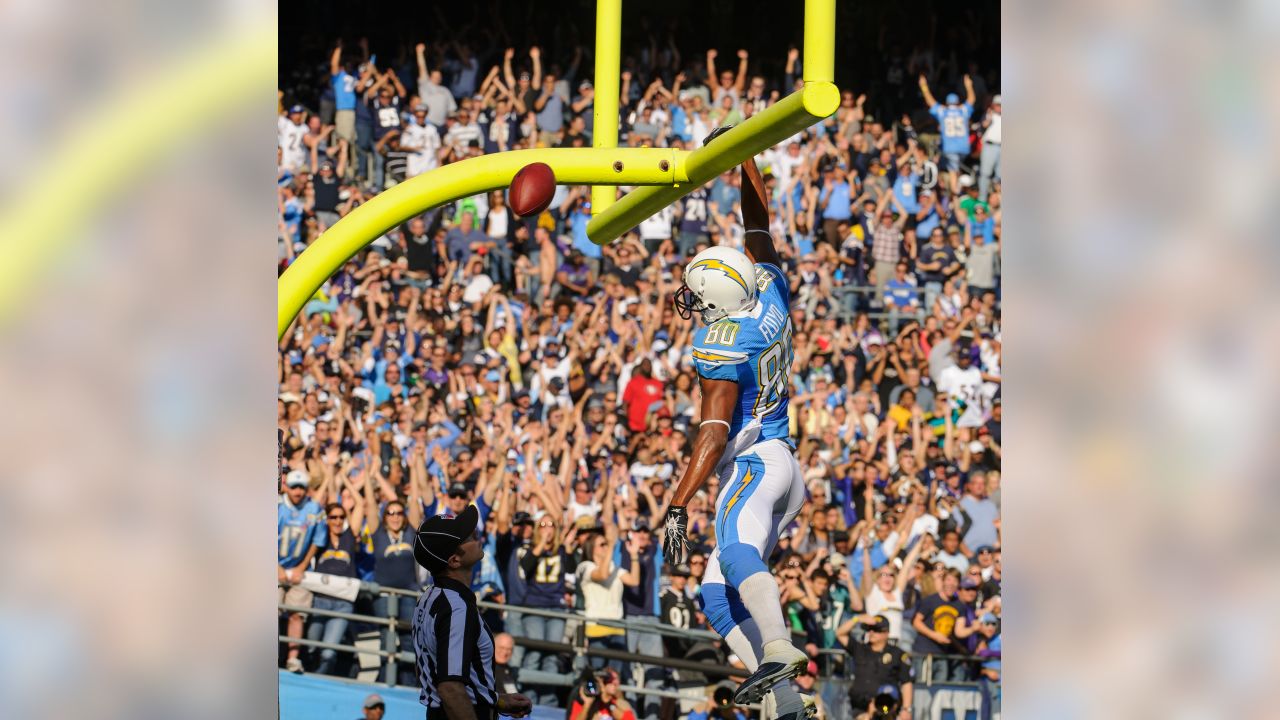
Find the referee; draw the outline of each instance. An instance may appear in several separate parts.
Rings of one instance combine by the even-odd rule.
[[[421,688],[420,702],[427,707],[426,720],[496,720],[498,714],[518,718],[526,716],[533,709],[530,700],[519,694],[499,694],[495,689],[493,636],[482,621],[470,583],[473,567],[485,555],[475,532],[478,522],[478,510],[470,505],[455,517],[442,515],[429,518],[420,525],[414,547],[414,559],[433,574],[434,586],[419,598],[412,622],[417,670]]]

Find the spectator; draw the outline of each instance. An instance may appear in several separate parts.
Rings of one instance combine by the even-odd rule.
[[[294,172],[302,170],[306,165],[308,153],[303,141],[307,133],[307,126],[303,121],[307,112],[302,105],[296,104],[291,107],[286,115],[281,115],[278,119],[278,146],[282,152],[280,165],[287,170]]]
[[[385,713],[385,702],[378,694],[371,694],[365,698],[363,705],[363,717],[367,720],[382,720]]]
[[[900,643],[903,638],[903,615],[906,608],[904,593],[911,576],[910,571],[900,570],[892,564],[885,564],[873,573],[864,569],[862,594],[865,598],[865,613],[887,619],[888,625],[887,638],[894,643]],[[903,568],[913,568],[921,554],[932,545],[931,536],[926,535],[910,549],[903,563]],[[870,565],[869,554],[864,554],[864,563]]]
[[[589,266],[583,253],[575,246],[570,251],[564,263],[559,268],[556,274],[558,294],[570,300],[581,300],[586,298],[590,293],[594,285],[595,274]]]
[[[514,693],[521,692],[519,680],[519,666],[513,665],[512,660],[515,647],[514,637],[510,633],[503,632],[494,636],[494,684],[496,689],[503,693]]]
[[[460,223],[448,232],[446,240],[449,261],[455,262],[462,266],[466,266],[470,261],[473,253],[486,246],[488,241],[485,235],[475,227],[475,212],[470,209],[462,210]]]
[[[885,285],[885,291],[883,301],[889,312],[889,329],[891,333],[899,331],[899,321],[902,313],[914,313],[921,307],[915,284],[908,275],[908,268],[906,263],[898,262],[894,269],[894,276]]]
[[[578,568],[578,575],[581,579],[584,602],[584,616],[589,620],[622,620],[624,611],[623,594],[625,587],[637,587],[641,581],[641,564],[636,562],[625,573],[614,560],[614,548],[619,533],[610,512],[603,515],[603,535],[591,535],[588,541],[589,557]],[[627,648],[624,631],[615,626],[588,622],[585,631],[589,646],[593,647],[623,650]],[[624,666],[620,661],[611,660],[608,665],[616,671]],[[604,662],[597,658],[592,658],[592,666],[597,669],[604,667]],[[611,502],[613,497],[611,492],[606,494],[606,499]]]
[[[343,140],[350,146],[356,142],[356,120],[357,92],[362,83],[353,72],[354,68],[349,60],[344,63],[342,56],[342,43],[338,42],[332,53],[330,61],[330,77],[334,98],[335,114],[334,119],[335,127],[334,136]]]
[[[420,102],[413,107],[413,122],[406,124],[398,140],[398,148],[407,152],[405,177],[409,179],[428,172],[438,167],[438,156],[442,145],[441,140],[435,125],[428,121],[428,105]]]
[[[953,636],[957,620],[963,611],[957,596],[960,582],[960,572],[953,568],[946,568],[942,574],[941,584],[936,593],[922,599],[913,618],[913,626],[918,633],[912,649],[917,655],[915,659],[917,674],[924,655],[949,655],[957,651]],[[963,674],[962,664],[948,658],[934,657],[932,664],[932,678],[934,682],[960,679]]]
[[[537,521],[531,546],[520,560],[521,579],[524,585],[524,606],[545,610],[562,610],[566,608],[567,578],[575,572],[574,559],[564,548],[564,541],[555,518],[561,513],[549,512]],[[559,643],[564,641],[565,623],[563,619],[526,612],[522,618],[522,637]],[[561,673],[560,657],[553,653],[529,649],[524,654],[522,668],[526,670],[539,670],[550,673]],[[540,692],[530,688],[528,696],[536,705],[541,699],[545,704],[554,702],[554,695],[545,690]]]
[[[319,503],[309,497],[310,478],[306,471],[298,469],[289,472],[284,480],[285,491],[278,505],[278,567],[279,603],[293,607],[310,608],[313,604],[313,594],[301,585],[303,575],[318,552],[326,546],[326,534],[322,523],[323,511]],[[307,612],[290,610],[287,614],[287,635],[292,638],[302,638]],[[300,657],[300,646],[296,643],[289,643],[286,670],[300,674],[303,669]]]
[[[427,47],[424,43],[418,43],[415,48],[418,72],[418,95],[427,108],[426,116],[429,122],[438,129],[445,126],[447,118],[457,110],[457,103],[452,93],[442,85],[443,77],[439,68],[428,71],[425,54]]]
[[[962,550],[959,531],[953,529],[943,532],[941,547],[935,556],[937,560],[947,567],[962,573],[967,570],[969,562],[965,554]]]
[[[395,147],[394,143],[399,139],[402,124],[400,110],[401,104],[405,91],[394,71],[388,70],[378,76],[374,84],[366,93],[367,102],[374,120],[372,132],[372,180],[375,191],[380,193],[386,186],[386,155]]]
[[[625,616],[635,625],[655,625],[659,623],[658,586],[659,550],[643,520],[637,520],[617,551],[619,568],[631,575],[639,565],[638,582],[633,585],[624,583],[622,597]],[[662,637],[658,633],[632,629],[626,635],[628,652],[651,657],[663,657]],[[632,682],[638,686],[659,689],[663,686],[663,670],[657,667],[635,663],[631,669]],[[659,705],[653,697],[638,695],[634,701],[642,718],[656,720]]]
[[[867,638],[866,643],[856,643],[850,648],[853,662],[853,681],[849,690],[851,704],[855,712],[868,711],[883,686],[888,685],[897,690],[901,700],[899,720],[910,718],[913,702],[914,674],[912,669],[911,656],[889,641],[890,624],[887,617],[876,615],[865,626]]]
[[[876,209],[876,221],[871,227],[873,235],[872,252],[874,267],[877,299],[882,301],[885,286],[894,275],[898,263],[902,256],[902,244],[904,237],[902,230],[907,220],[906,213],[897,216],[886,208],[887,201],[894,196],[886,192]]]
[[[962,105],[958,94],[950,93],[946,96],[946,106],[940,105],[931,93],[925,75],[921,74],[919,78],[919,85],[930,114],[937,120],[942,137],[942,156],[944,161],[940,169],[948,175],[948,182],[953,192],[957,186],[961,160],[970,153],[969,128],[969,121],[972,115],[975,96],[972,81],[966,73],[963,79],[967,97]]]
[[[991,547],[999,543],[995,524],[999,518],[999,511],[995,504],[986,495],[986,475],[980,471],[972,472],[966,485],[965,494],[960,501],[960,505],[970,521],[962,542],[966,548]]]
[[[977,656],[982,659],[980,668],[979,681],[983,686],[989,699],[993,714],[1000,713],[1002,695],[1000,683],[1002,678],[1001,657],[1001,639],[999,618],[993,613],[987,612],[981,618],[980,632],[981,636]]]
[[[624,391],[622,398],[626,408],[628,427],[632,432],[640,432],[646,429],[648,415],[663,395],[663,383],[653,377],[653,367],[651,362],[646,359],[640,361]]]
[[[363,509],[359,503],[353,503],[351,521],[349,525],[347,512],[340,503],[332,502],[325,507],[327,522],[327,540],[324,552],[317,559],[316,572],[342,577],[356,578],[355,560],[357,553],[357,540],[351,528],[361,527],[363,522]],[[308,639],[333,644],[343,644],[349,621],[345,618],[317,616],[308,628]],[[351,601],[321,594],[314,597],[313,609],[350,613],[354,613],[354,605]],[[319,650],[320,659],[315,671],[319,675],[332,675],[338,652],[330,647]]]
[[[1002,107],[1001,96],[997,94],[992,99],[982,123],[983,133],[981,137],[982,147],[980,157],[979,198],[986,201],[990,192],[993,179],[999,177],[999,173],[1001,149],[1001,111]]]
[[[611,720],[636,720],[636,716],[632,708],[620,692],[621,679],[618,673],[613,668],[604,668],[593,678],[582,686],[570,709],[568,720],[585,720],[609,718]]]
[[[380,586],[409,590],[419,590],[413,553],[415,532],[409,525],[416,526],[422,519],[417,503],[410,504],[408,514],[405,505],[397,499],[388,501],[379,515],[373,482],[369,482],[365,490],[368,545],[374,558],[374,581]],[[398,628],[386,627],[383,632],[383,649],[388,652],[412,647],[411,633],[407,625],[413,614],[415,598],[408,594],[381,594],[374,600],[374,614],[386,618],[395,618]],[[401,663],[397,683],[412,686],[417,682],[413,665]],[[379,682],[386,682],[384,666],[379,673]],[[378,484],[385,487],[386,479],[379,478]]]

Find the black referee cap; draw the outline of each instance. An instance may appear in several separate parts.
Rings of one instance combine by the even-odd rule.
[[[457,516],[439,515],[428,518],[419,527],[414,547],[414,559],[426,569],[435,572],[445,569],[448,565],[448,561],[456,552],[459,546],[474,536],[479,519],[477,507],[473,504],[468,506]]]

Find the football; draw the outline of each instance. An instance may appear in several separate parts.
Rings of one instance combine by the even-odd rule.
[[[509,187],[508,201],[514,213],[521,218],[539,214],[548,207],[555,193],[556,183],[554,172],[547,164],[538,162],[527,165],[517,172]]]

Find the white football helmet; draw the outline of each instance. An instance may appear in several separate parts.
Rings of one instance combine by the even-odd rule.
[[[729,314],[752,310],[757,301],[757,284],[755,266],[743,252],[727,247],[715,246],[698,253],[684,269],[684,284],[676,293],[674,300],[677,311],[686,320],[695,312],[700,313],[705,323],[713,323]]]

